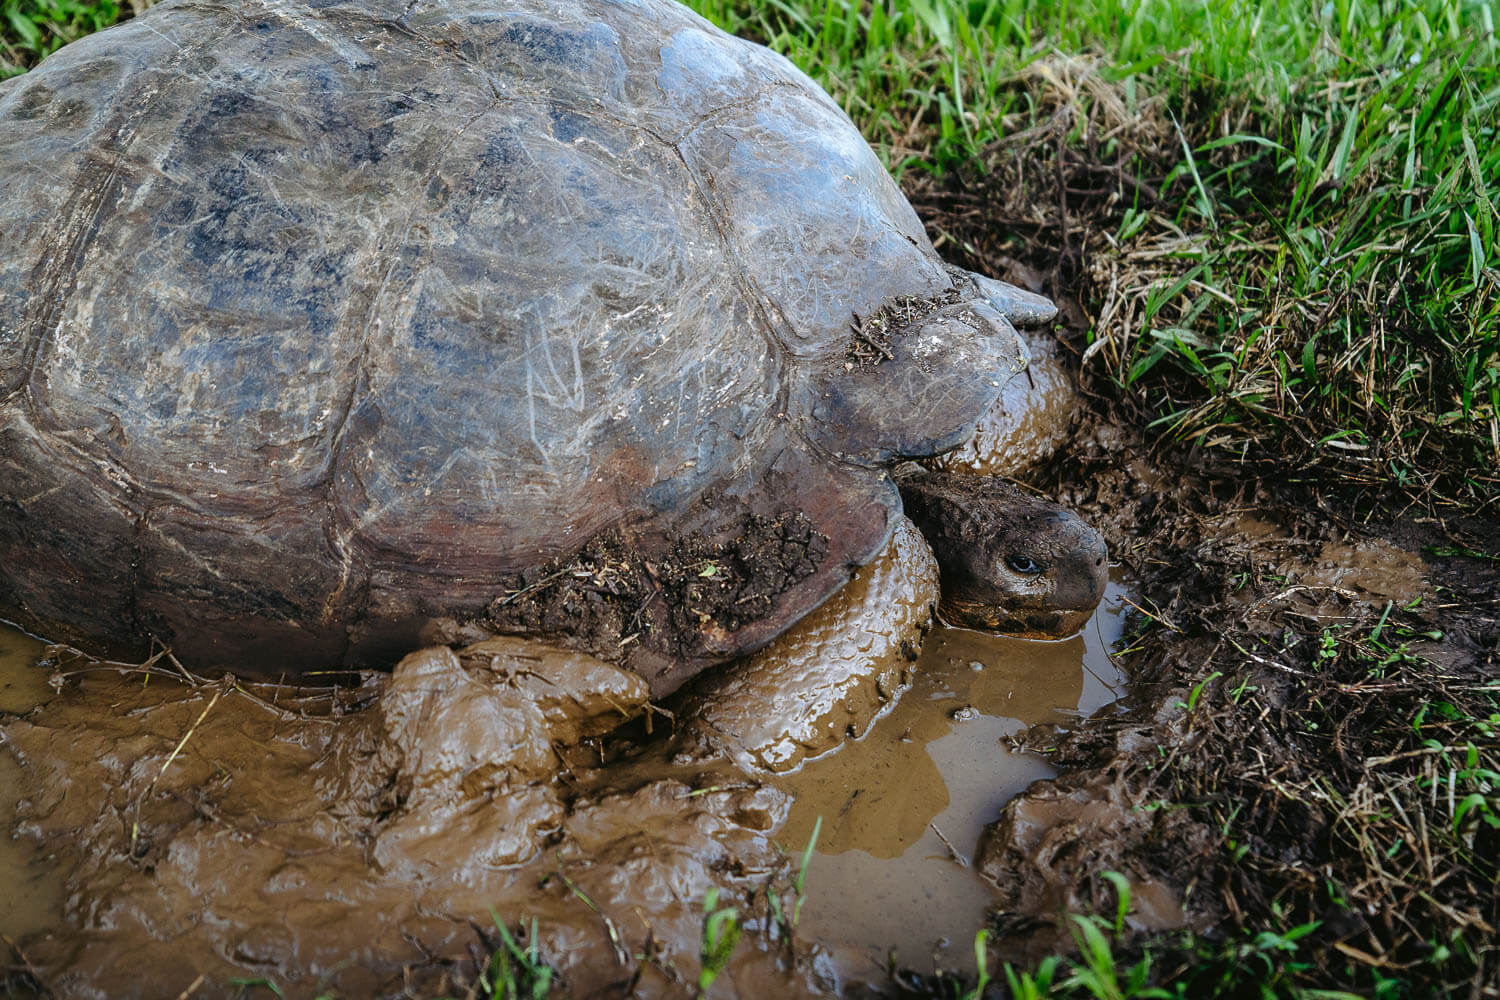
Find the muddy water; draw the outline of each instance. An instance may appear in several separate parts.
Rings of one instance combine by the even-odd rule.
[[[712,996],[822,996],[858,981],[883,982],[888,950],[914,968],[972,968],[972,938],[993,898],[985,883],[952,856],[972,857],[980,830],[1016,791],[1051,772],[1040,759],[1009,754],[1003,741],[1023,725],[1086,713],[1118,696],[1120,680],[1105,651],[1121,630],[1118,584],[1083,637],[1042,644],[939,629],[930,636],[912,688],[866,735],[761,788],[731,771],[673,766],[651,755],[601,767],[588,741],[645,698],[628,676],[601,664],[548,667],[549,656],[499,640],[463,651],[427,650],[358,690],[306,695],[269,686],[185,685],[167,677],[102,669],[73,673],[56,693],[32,665],[41,644],[14,632],[0,633],[0,686],[9,716],[0,722],[0,819],[32,836],[6,841],[0,874],[9,890],[1,931],[21,944],[49,987],[68,995],[138,996],[145,971],[171,969],[170,996],[205,976],[197,996],[223,996],[232,977],[268,977],[299,996],[329,981],[346,995],[384,995],[417,981],[420,995],[464,994],[478,941],[470,921],[484,922],[492,905],[512,927],[538,917],[541,951],[560,972],[563,995],[616,994],[633,975],[639,996],[691,995],[706,891],[713,886],[744,909],[750,928]],[[795,857],[821,814],[825,826],[809,871],[798,941],[821,946],[823,959],[791,963],[756,903],[769,883],[789,891],[773,840]],[[44,700],[45,707],[20,721],[15,715]],[[563,677],[583,678],[575,691],[557,683]]]
[[[21,788],[22,768],[12,756],[0,751],[0,851],[0,884],[6,901],[0,907],[0,934],[15,939],[32,930],[53,924],[61,918],[63,892],[62,877],[41,846],[31,838],[10,836],[17,820],[15,795],[10,790]],[[46,671],[35,666],[45,643],[0,622],[0,713],[21,714],[43,701],[50,692]]]
[[[1109,654],[1123,631],[1126,588],[1116,577],[1094,617],[1080,636],[1056,642],[1029,641],[941,627],[930,635],[916,669],[913,687],[866,735],[776,781],[795,800],[778,840],[789,853],[799,856],[820,816],[823,822],[807,875],[807,898],[799,931],[829,951],[847,976],[871,976],[888,967],[887,954],[894,951],[902,964],[920,971],[973,970],[973,938],[993,900],[991,889],[969,866],[984,826],[998,818],[1006,802],[1035,780],[1057,773],[1036,755],[1010,752],[1006,739],[1025,726],[1088,715],[1124,694],[1124,678]]]

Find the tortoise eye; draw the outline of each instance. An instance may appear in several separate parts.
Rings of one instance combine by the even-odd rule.
[[[1042,567],[1029,557],[1022,555],[1013,555],[1007,558],[1007,565],[1016,572],[1025,575],[1035,575],[1042,572]]]

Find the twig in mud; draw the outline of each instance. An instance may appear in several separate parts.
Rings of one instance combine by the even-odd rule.
[[[193,684],[199,684],[206,683],[204,679],[196,676],[187,670],[175,656],[169,646],[165,647],[163,651],[166,657],[180,673],[184,679]]]
[[[464,995],[464,1000],[477,1000],[481,987],[485,985],[485,975],[488,965],[488,958],[477,948],[471,943],[468,947],[470,958],[476,965],[476,974]],[[478,938],[483,948],[493,950],[489,936],[478,923],[471,919],[468,922]],[[427,950],[424,945],[422,949],[425,953]]]
[[[1165,627],[1171,631],[1180,633],[1182,630],[1160,613],[1152,613],[1133,601],[1129,597],[1121,595],[1120,600],[1150,620]]]
[[[653,732],[653,718],[655,714],[661,714],[675,725],[675,714],[659,706],[653,702],[647,701],[643,707],[642,714],[644,718],[646,735],[651,736]]]
[[[187,987],[178,995],[177,1000],[188,1000],[194,992],[204,984],[206,977],[204,974],[200,973],[188,987]]]
[[[885,319],[877,316],[867,321],[856,315],[850,325],[856,342],[850,345],[850,354],[853,359],[879,362],[875,354],[886,360],[894,360],[894,356],[889,349]],[[858,344],[862,344],[870,350],[862,350]]]
[[[45,982],[29,958],[16,942],[7,935],[0,934],[0,939],[20,960],[26,973],[31,979],[40,995],[49,996],[55,996],[55,994]]]
[[[1295,676],[1304,678],[1312,676],[1304,671],[1299,670],[1283,663],[1263,657],[1245,648],[1231,638],[1228,643],[1242,655],[1254,662],[1273,669]]]
[[[529,585],[502,598],[496,604],[502,607],[513,603],[523,597],[542,589],[549,584],[571,573],[577,568],[573,564],[546,576]]]
[[[277,715],[281,721],[291,721],[318,722],[328,724],[337,724],[338,720],[334,718],[311,715],[305,712],[296,712],[283,708],[252,693],[241,685],[234,683],[232,690],[246,698],[258,706]]]
[[[748,783],[720,785],[717,784],[691,790],[686,793],[675,797],[683,799],[691,798],[723,791],[750,791],[756,789],[756,785]]]
[[[965,868],[971,868],[972,866],[969,860],[958,851],[935,824],[935,822],[929,822],[929,828],[933,831],[949,852],[955,861]]]
[[[132,823],[129,856],[134,858],[139,835],[139,817],[144,800],[153,792],[157,783],[216,704],[226,688],[232,688],[234,684],[233,676],[226,674],[225,679],[202,712],[171,752],[152,781],[135,801],[135,817]]]
[[[590,909],[603,920],[619,964],[624,965],[629,962],[629,953],[624,947],[615,925],[609,916],[561,870],[562,858],[558,857],[559,866],[555,873],[573,895],[579,899]]]

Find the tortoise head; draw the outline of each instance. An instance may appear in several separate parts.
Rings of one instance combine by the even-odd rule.
[[[1108,577],[1108,546],[1096,530],[1063,506],[1029,495],[998,479],[959,473],[906,473],[898,478],[907,512],[932,547],[941,570],[942,594],[939,610],[949,623],[1037,638],[1061,638],[1079,631],[1102,598]]]

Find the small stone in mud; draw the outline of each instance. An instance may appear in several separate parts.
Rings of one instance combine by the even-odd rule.
[[[949,712],[949,718],[955,722],[966,722],[971,721],[979,716],[979,712],[971,705],[963,705]]]

